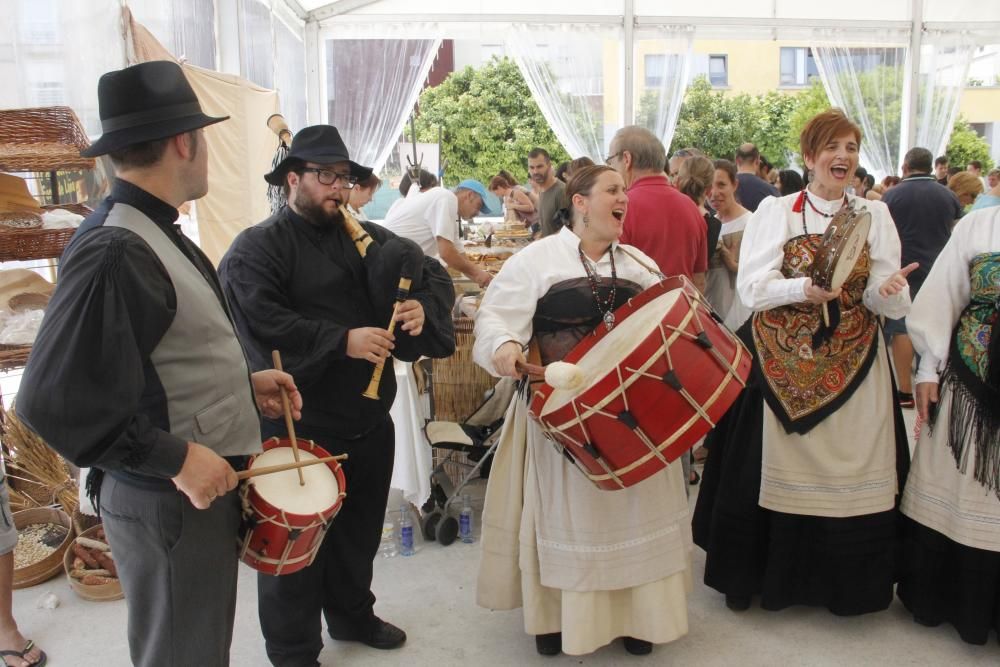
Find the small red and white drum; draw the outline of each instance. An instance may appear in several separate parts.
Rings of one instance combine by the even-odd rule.
[[[262,573],[276,575],[293,573],[310,565],[317,553],[331,521],[339,511],[346,496],[345,477],[339,460],[301,468],[305,481],[305,485],[300,484],[297,470],[291,470],[261,475],[247,479],[240,491],[243,511],[244,525],[240,542],[240,560]],[[264,452],[252,458],[249,469],[295,462],[289,439],[271,438],[263,443]],[[299,459],[305,461],[329,456],[328,452],[311,440],[298,439]]]
[[[663,468],[694,446],[718,421],[742,391],[751,368],[751,356],[737,337],[720,323],[701,294],[685,277],[670,277],[644,291],[614,311],[616,325],[609,332],[603,324],[578,343],[563,361],[576,367],[573,388],[555,388],[547,383],[533,392],[529,412],[549,439],[600,489],[615,490],[635,485]]]

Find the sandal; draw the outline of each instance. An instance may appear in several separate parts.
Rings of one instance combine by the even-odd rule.
[[[44,651],[39,650],[39,657],[37,662],[32,662],[24,656],[35,648],[35,644],[33,640],[28,640],[22,651],[8,650],[0,650],[0,661],[5,665],[9,665],[5,657],[17,657],[28,663],[30,667],[44,667],[47,663],[47,656]]]

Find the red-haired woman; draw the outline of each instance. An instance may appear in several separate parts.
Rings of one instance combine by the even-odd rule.
[[[899,270],[900,242],[886,205],[846,194],[859,160],[860,129],[839,110],[829,110],[809,120],[801,135],[802,156],[813,177],[805,191],[763,201],[747,225],[742,241],[737,282],[738,296],[755,314],[738,332],[753,355],[754,367],[746,389],[705,443],[709,453],[694,520],[695,541],[707,551],[705,583],[726,595],[726,604],[733,610],[747,609],[757,594],[764,609],[778,610],[792,605],[822,606],[841,616],[884,610],[892,602],[899,542],[898,502],[909,464],[907,437],[894,392],[889,361],[879,331],[877,316],[903,317],[911,305],[905,275],[917,265]],[[830,292],[813,284],[809,273],[822,235],[838,210],[849,204],[869,209],[872,223],[862,255],[844,286]],[[827,304],[832,318],[829,328],[823,324],[822,304]]]

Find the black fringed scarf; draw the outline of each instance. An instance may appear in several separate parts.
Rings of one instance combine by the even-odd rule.
[[[948,363],[942,375],[940,385],[943,391],[952,391],[952,401],[948,417],[948,441],[958,468],[963,474],[967,471],[970,449],[975,448],[974,479],[1000,497],[1000,323],[999,304],[995,304],[986,332],[988,336],[986,373],[984,378],[966,363],[959,348],[961,321],[952,334]],[[967,317],[972,304],[962,313],[962,318]]]

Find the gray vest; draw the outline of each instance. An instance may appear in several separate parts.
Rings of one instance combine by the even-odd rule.
[[[176,313],[170,327],[151,354],[151,360],[166,394],[170,433],[180,438],[207,446],[223,457],[255,453],[261,450],[259,419],[250,382],[247,363],[231,322],[212,287],[198,269],[153,221],[133,207],[116,202],[105,222],[106,226],[125,228],[142,238],[165,267],[176,294]]]

